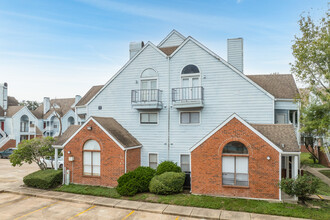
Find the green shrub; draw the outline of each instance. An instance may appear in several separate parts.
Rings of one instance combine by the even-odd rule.
[[[166,172],[164,173],[153,177],[150,183],[149,188],[150,192],[157,194],[167,195],[172,194],[178,193],[182,191],[184,182],[185,180],[185,173],[181,172],[180,173],[176,172]]]
[[[175,163],[171,161],[163,161],[163,162],[159,164],[156,170],[156,175],[160,175],[166,172],[181,172],[181,168]]]
[[[40,170],[35,172],[28,175],[23,178],[23,181],[27,186],[32,187],[43,189],[46,189],[53,188],[61,184],[63,176],[62,175],[62,170],[54,170],[51,169],[47,170]]]
[[[280,188],[287,194],[291,196],[297,195],[295,196],[297,196],[299,200],[304,201],[306,200],[308,196],[315,194],[317,190],[319,187],[320,181],[319,179],[312,176],[306,175],[302,176],[300,176],[296,179],[282,179],[280,183]]]
[[[132,196],[138,193],[143,192],[148,192],[149,190],[149,184],[151,180],[154,176],[156,171],[153,169],[149,167],[138,167],[138,168],[123,175],[117,180],[118,184],[117,189],[118,193],[123,196]]]

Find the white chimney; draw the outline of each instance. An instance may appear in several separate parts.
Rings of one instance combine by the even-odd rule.
[[[74,106],[81,100],[81,96],[80,95],[76,95],[75,97],[75,101]]]
[[[50,98],[48,97],[44,97],[43,104],[43,114],[46,114],[50,109]]]
[[[130,59],[136,55],[143,47],[144,46],[144,42],[142,41],[140,42],[130,42],[129,47]]]
[[[7,110],[8,106],[8,84],[6,83],[2,84],[0,84],[0,106],[5,110]]]
[[[231,39],[228,39],[227,42],[227,58],[228,62],[238,70],[243,73],[243,38],[235,38]]]

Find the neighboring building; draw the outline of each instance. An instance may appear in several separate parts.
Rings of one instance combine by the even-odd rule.
[[[0,85],[0,150],[4,150],[8,148],[12,148],[17,146],[22,140],[31,139],[35,137],[42,136],[41,131],[38,126],[38,120],[31,112],[26,106],[19,106],[18,101],[14,97],[8,96],[8,85],[9,84],[5,83]]]
[[[62,129],[62,133],[65,132],[68,127],[72,125],[76,125],[81,123],[81,120],[79,116],[77,116],[74,110],[75,105],[80,101],[81,97],[77,94],[75,98],[69,98],[51,99],[45,96],[43,102],[35,111],[32,112],[38,120],[38,126],[42,128],[43,136],[50,136],[54,137],[59,136],[60,128],[60,122],[58,116],[61,118]]]
[[[94,133],[94,128],[98,129],[105,118],[113,118],[141,144],[141,165],[156,168],[161,161],[170,160],[179,164],[184,172],[191,173],[192,193],[272,199],[281,199],[281,192],[277,185],[281,177],[294,178],[298,175],[300,153],[296,135],[299,128],[299,103],[294,102],[299,93],[292,76],[279,74],[247,76],[243,74],[243,39],[228,39],[228,62],[191,37],[185,37],[174,30],[157,46],[149,41],[145,46],[143,42],[130,44],[130,59],[104,86],[95,88],[82,104],[76,105],[76,112],[81,105],[83,110],[77,114],[86,114],[87,122],[83,125],[84,135],[75,134],[68,143],[77,143],[69,145],[57,142],[57,148],[64,147],[65,157],[70,156],[74,161],[65,160],[65,167],[72,172],[74,183],[84,178],[84,183],[116,186],[116,181],[106,185],[85,172],[91,166],[101,166],[99,176],[109,175],[105,168],[113,157],[119,157],[122,153],[108,155],[104,150],[105,145],[101,142],[103,133]],[[94,140],[99,146],[100,155],[94,160],[98,163],[82,158],[86,140]],[[95,121],[99,116],[99,125],[85,125]],[[122,166],[124,159],[115,166]]]

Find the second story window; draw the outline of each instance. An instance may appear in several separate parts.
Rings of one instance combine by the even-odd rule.
[[[180,115],[180,124],[199,124],[200,122],[200,112],[181,112]]]
[[[156,113],[140,113],[140,124],[157,124],[158,122],[158,114]]]
[[[141,75],[141,81],[140,85],[141,93],[140,97],[141,101],[157,101],[157,94],[158,96],[157,89],[157,72],[153,69],[149,68],[145,70],[144,70]]]

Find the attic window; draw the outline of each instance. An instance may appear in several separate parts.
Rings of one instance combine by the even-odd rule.
[[[98,106],[98,110],[102,110],[102,106]]]
[[[191,64],[186,66],[185,66],[182,71],[181,74],[191,74],[200,73],[200,72],[197,66]]]

